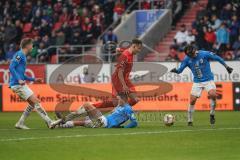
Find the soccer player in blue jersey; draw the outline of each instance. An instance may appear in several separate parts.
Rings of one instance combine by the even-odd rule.
[[[118,105],[109,115],[105,116],[97,109],[90,103],[85,103],[75,112],[77,116],[86,115],[84,120],[73,120],[69,119],[68,115],[65,117],[54,122],[52,122],[56,124],[55,125],[51,127],[54,128],[58,123],[60,128],[72,128],[75,126],[81,126],[95,128],[101,127],[108,128],[134,128],[138,125],[134,112],[129,104],[124,102],[119,96],[117,96],[118,100],[119,100]],[[129,121],[129,123],[125,125],[124,124]]]
[[[27,106],[19,120],[16,124],[15,127],[18,129],[29,129],[24,123],[26,118],[27,118],[32,110],[35,109],[37,112],[46,123],[50,126],[50,125],[52,121],[48,116],[44,109],[42,107],[39,100],[36,97],[31,89],[26,85],[26,81],[41,82],[42,82],[42,78],[32,78],[25,75],[26,65],[26,55],[30,53],[32,51],[33,45],[32,39],[28,38],[26,38],[21,41],[20,47],[21,49],[15,53],[12,60],[11,60],[9,68],[10,72],[10,80],[9,85],[12,91],[17,94],[20,98],[28,102],[28,106]]]
[[[209,51],[197,50],[195,46],[191,45],[189,45],[185,47],[185,53],[186,55],[179,68],[175,68],[171,70],[171,72],[179,74],[187,67],[191,70],[194,77],[193,81],[194,81],[191,92],[190,98],[190,102],[188,110],[188,125],[191,126],[193,125],[193,118],[194,106],[197,100],[201,95],[203,88],[207,91],[210,98],[210,122],[212,125],[215,124],[215,118],[216,96],[216,86],[214,82],[214,77],[210,67],[210,60],[214,60],[217,61],[223,65],[226,69],[229,74],[231,74],[233,70],[233,69],[226,64],[223,59],[218,56],[215,54]]]

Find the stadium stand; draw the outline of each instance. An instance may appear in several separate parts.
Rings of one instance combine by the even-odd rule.
[[[188,40],[194,37],[195,41],[192,41],[201,49],[211,50],[216,53],[223,58],[227,60],[239,60],[240,54],[239,56],[240,50],[239,45],[240,39],[239,35],[240,27],[239,15],[240,11],[240,7],[238,2],[233,0],[225,0],[221,1],[211,0],[199,0],[197,4],[192,6],[185,14],[177,24],[177,27],[170,32],[155,48],[161,55],[160,57],[160,61],[177,61],[182,60],[184,56],[183,49],[187,43],[192,43],[188,41]],[[151,61],[156,58],[156,54],[152,53],[145,57],[145,61]]]
[[[117,20],[134,1],[135,0],[116,0],[118,1],[110,0],[90,0],[86,1],[80,0],[70,0],[66,1],[62,0],[18,0],[16,1],[11,0],[7,1],[0,1],[0,63],[8,63],[11,58],[13,53],[18,49],[18,45],[21,39],[25,37],[32,37],[34,40],[34,48],[32,54],[27,57],[30,63],[36,63],[36,59],[39,58],[38,62],[43,63],[49,62],[56,63],[56,50],[50,48],[51,46],[62,45],[67,47],[60,48],[59,53],[71,53],[73,52],[67,48],[72,45],[84,45],[95,44],[98,37],[111,24]],[[155,9],[164,8],[164,4],[165,0],[159,0],[151,1],[143,0],[140,5],[133,6],[131,10],[139,8],[144,9]],[[173,8],[175,11],[175,21],[181,15],[182,5],[181,0],[173,0]],[[190,0],[182,0],[186,2]]]
[[[16,50],[18,50],[18,45],[21,39],[25,37],[32,37],[34,40],[34,48],[32,53],[27,57],[29,63],[36,63],[36,57],[39,63],[57,63],[56,53],[56,49],[51,49],[51,46],[56,46],[60,45],[65,47],[59,49],[59,53],[64,54],[68,53],[72,54],[81,53],[81,52],[69,49],[71,45],[88,45],[95,44],[100,35],[104,35],[104,31],[119,18],[135,0],[119,0],[115,1],[111,0],[91,0],[87,1],[79,0],[70,0],[66,1],[60,0],[36,0],[32,1],[28,0],[18,0],[16,1],[11,0],[7,1],[0,1],[0,63],[8,63]],[[235,59],[239,59],[240,55],[239,18],[239,7],[234,0],[225,0],[220,2],[213,0],[172,0],[173,23],[172,29],[168,34],[154,49],[160,53],[158,61],[172,61],[181,60],[184,55],[182,51],[185,44],[196,41],[196,45],[200,48],[209,49],[215,51],[224,58],[230,60]],[[140,5],[132,7],[132,10],[140,8],[143,9],[157,9],[164,8],[164,0],[154,1],[154,3],[147,0],[143,0]],[[144,61],[156,61],[156,53],[150,53],[145,57]],[[180,43],[177,42],[179,37],[187,40]],[[225,8],[220,12],[215,12],[220,8]],[[185,34],[181,34],[181,27]],[[230,35],[227,37],[221,37],[224,35]],[[96,52],[96,49],[91,50]]]
[[[32,0],[16,0],[18,1],[10,0],[8,1],[0,1],[0,48],[1,52],[0,59],[1,63],[8,63],[6,56],[10,49],[11,51],[16,51],[21,38],[30,37],[34,39],[35,43],[33,52],[28,58],[29,63],[35,63],[36,56],[40,53],[45,52],[47,47],[54,45],[60,45],[91,44],[95,43],[97,38],[107,26],[109,26],[117,16],[121,16],[121,13],[125,11],[125,6],[130,4],[132,0],[117,1],[109,0],[106,1],[102,0],[90,0],[86,1],[80,0]],[[40,57],[41,62],[47,61],[54,53],[54,51]],[[9,48],[11,44],[12,48]]]

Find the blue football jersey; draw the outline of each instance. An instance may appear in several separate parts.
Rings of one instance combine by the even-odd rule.
[[[225,66],[226,65],[223,59],[215,54],[209,51],[205,51],[199,50],[196,57],[191,58],[191,57],[186,56],[183,61],[182,61],[180,66],[177,70],[177,73],[182,73],[182,72],[186,67],[190,68],[194,78],[193,80],[196,84],[197,83],[214,80],[214,76],[211,70],[210,64],[210,60],[214,60],[219,62],[223,65]]]
[[[129,120],[130,120],[130,123],[127,125],[123,127],[126,128],[132,128],[137,126],[137,121],[135,117],[134,111],[133,111],[131,106],[128,104],[126,104],[122,106],[117,106],[111,114],[106,117],[108,122],[106,128],[117,128],[121,126],[121,125]]]
[[[24,53],[23,54],[22,50],[18,50],[20,51],[17,51],[13,57],[13,58],[10,63],[9,69],[10,73],[10,80],[9,85],[10,87],[15,85],[19,85],[19,80],[24,80],[33,81],[36,79],[27,76],[25,75],[26,65],[26,57]]]

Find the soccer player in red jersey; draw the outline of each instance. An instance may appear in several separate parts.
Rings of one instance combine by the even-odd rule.
[[[129,103],[132,106],[136,104],[139,100],[137,97],[134,85],[131,82],[129,78],[130,73],[132,69],[133,63],[133,56],[137,54],[141,51],[142,47],[142,43],[141,41],[137,39],[133,39],[129,48],[126,49],[122,48],[117,48],[116,50],[118,58],[117,59],[117,64],[115,65],[116,69],[112,75],[112,95],[113,95],[112,99],[99,102],[92,103],[93,106],[97,108],[110,108],[115,107],[118,105],[118,101],[117,96],[119,96],[125,103]],[[65,120],[68,121],[72,120],[75,117],[79,116],[79,112],[71,112],[66,118]],[[57,116],[61,121],[62,116],[58,113],[57,112]]]
[[[136,104],[139,101],[136,95],[135,87],[134,86],[131,82],[129,78],[130,73],[132,69],[133,63],[133,57],[141,51],[142,47],[142,41],[141,41],[137,39],[133,39],[129,48],[123,51],[121,55],[119,56],[117,60],[117,64],[115,66],[115,70],[113,74],[112,73],[113,96],[119,96],[126,102],[130,102],[128,103],[132,106]],[[128,98],[130,98],[130,101],[128,101]]]
[[[130,73],[132,69],[133,63],[133,56],[137,54],[141,51],[142,47],[142,43],[141,41],[137,39],[133,39],[129,48],[125,49],[126,48],[117,48],[116,50],[118,58],[117,59],[117,64],[115,65],[116,69],[112,75],[112,99],[99,102],[92,103],[93,106],[97,108],[112,108],[117,106],[118,104],[118,100],[117,96],[119,96],[125,103],[129,103],[131,107],[132,106],[135,105],[139,100],[137,97],[134,85],[131,82],[129,78]],[[71,112],[66,118],[65,120],[68,121],[72,120],[75,117],[79,116],[79,112]],[[58,114],[57,112],[57,117],[61,119],[62,117],[59,112]]]

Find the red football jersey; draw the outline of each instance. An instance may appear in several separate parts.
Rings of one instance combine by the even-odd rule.
[[[125,81],[129,79],[129,76],[132,69],[133,63],[133,55],[128,49],[126,50],[119,56],[117,60],[117,64],[115,66],[115,70],[112,76],[112,80],[116,80],[120,79],[118,77],[118,72],[120,68],[123,69],[123,73]]]
[[[127,49],[120,55],[115,66],[116,67],[114,72],[112,76],[112,82],[113,88],[112,92],[113,96],[115,96],[120,93],[123,92],[123,87],[121,82],[118,76],[119,69],[122,68],[123,70],[123,74],[126,85],[129,87],[130,91],[131,92],[135,92],[135,88],[133,84],[131,82],[129,78],[130,73],[132,69],[133,63],[133,54],[128,51],[130,50]]]

